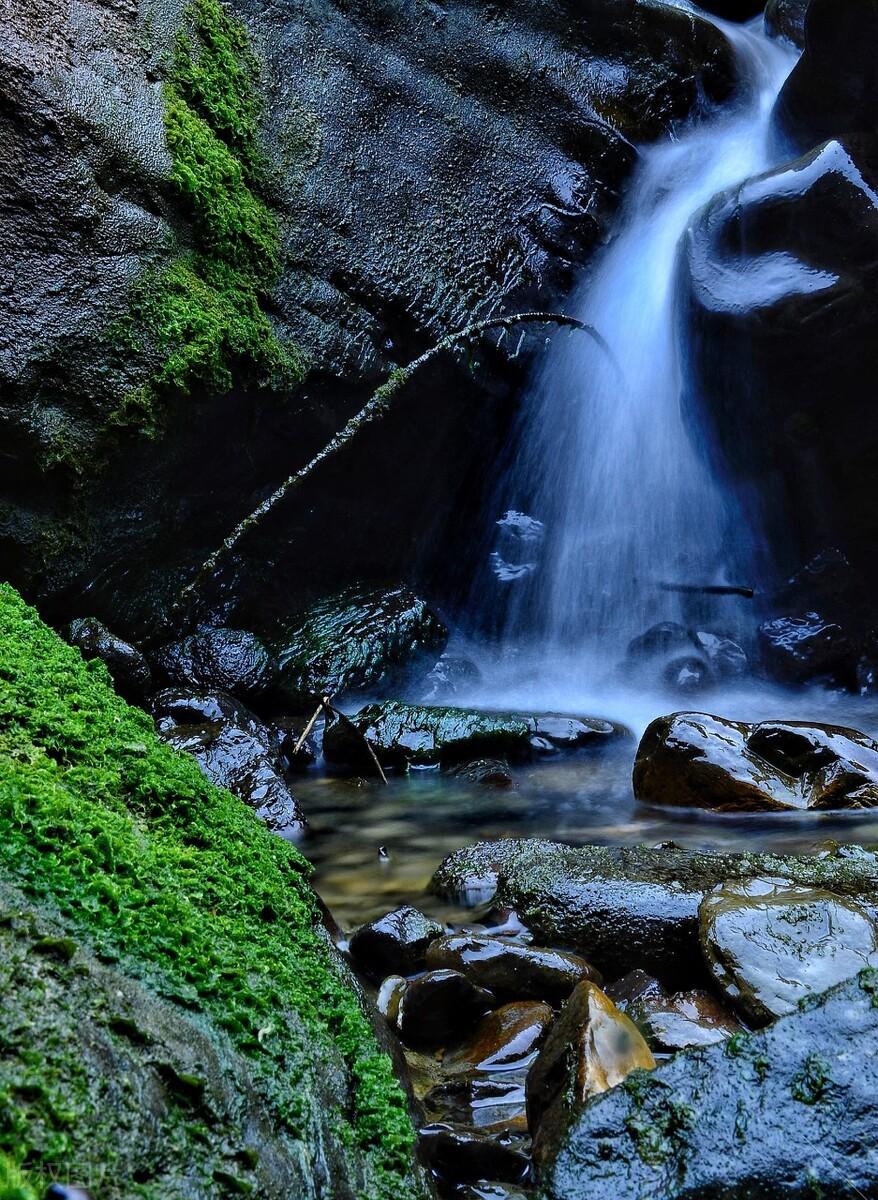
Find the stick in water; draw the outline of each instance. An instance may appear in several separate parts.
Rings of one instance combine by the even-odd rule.
[[[691,585],[662,582],[658,585],[662,591],[687,594],[722,595],[735,595],[750,599],[754,597],[755,593],[754,589],[745,586],[725,585]]]

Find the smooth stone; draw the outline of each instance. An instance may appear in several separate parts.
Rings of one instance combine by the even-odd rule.
[[[382,981],[376,997],[375,1005],[378,1010],[391,1026],[396,1026],[403,997],[409,983],[403,976],[391,975]]]
[[[832,680],[846,678],[850,671],[853,648],[846,632],[840,625],[814,612],[809,612],[799,616],[783,616],[764,622],[758,629],[759,648],[763,664],[770,677],[783,683],[800,684],[827,679]]]
[[[665,685],[682,694],[696,694],[710,687],[712,680],[712,674],[708,665],[704,660],[693,655],[686,655],[672,659],[665,667],[662,673],[662,680]]]
[[[426,1112],[437,1121],[478,1127],[498,1124],[502,1122],[514,1123],[522,1118],[526,1119],[526,1105],[524,1072],[511,1072],[498,1076],[468,1076],[451,1079],[436,1085],[421,1100]]]
[[[738,678],[746,674],[749,666],[747,655],[743,648],[730,638],[706,631],[693,631],[691,635],[695,647],[706,659],[715,678],[721,680]]]
[[[669,995],[658,981],[641,971],[635,970],[606,989],[609,998],[639,1026],[652,1050],[662,1053],[673,1052],[696,1045],[705,1045],[726,1039],[741,1029],[740,1021],[709,992],[699,989]]]
[[[483,1018],[466,1039],[445,1055],[442,1069],[450,1075],[470,1072],[495,1073],[519,1070],[527,1066],[533,1059],[554,1017],[554,1012],[548,1004],[537,1001],[518,1000],[505,1004]]]
[[[447,770],[447,774],[456,779],[486,787],[502,789],[514,788],[514,780],[507,762],[501,759],[487,759],[483,758],[453,766]]]
[[[390,975],[409,975],[425,968],[426,952],[431,941],[443,934],[442,926],[410,905],[404,905],[357,929],[350,937],[349,951],[359,969],[376,983]]]
[[[878,966],[878,925],[856,903],[824,891],[794,887],[784,881],[765,878],[724,883],[703,900],[700,911],[701,947],[715,982],[732,1004],[753,1024],[762,1024],[796,1011],[802,1001],[854,976],[866,966]]]
[[[584,1105],[571,1104],[560,1121],[545,1127],[534,1146],[540,1200],[703,1200],[720,1197],[804,1200],[821,1193],[827,1200],[878,1195],[878,1157],[871,1151],[878,1143],[878,973],[869,970],[756,1033],[739,1033],[724,1043],[687,1050],[649,1072],[634,1073],[623,1085]]]
[[[422,1127],[419,1131],[419,1147],[421,1156],[428,1166],[440,1175],[452,1179],[477,1181],[484,1179],[513,1182],[518,1182],[526,1178],[531,1161],[523,1147],[526,1143],[520,1138],[513,1139],[507,1144],[497,1138],[473,1130],[444,1123],[437,1123]]]
[[[409,983],[403,994],[397,1017],[396,1026],[401,1038],[406,1044],[416,1048],[435,1049],[457,1042],[464,1036],[490,1011],[495,1001],[491,993],[474,985],[460,973],[449,970],[435,970],[422,975]]]
[[[431,944],[427,952],[427,962],[432,967],[447,967],[460,971],[477,984],[491,989],[496,994],[508,994],[516,997],[546,1000],[556,1004],[565,1000],[579,981],[586,978],[600,983],[600,975],[585,959],[571,953],[529,945],[525,946],[496,937],[461,934],[440,937]]]
[[[452,1200],[532,1200],[532,1193],[526,1193],[516,1188],[497,1181],[480,1181],[473,1183],[467,1183],[459,1184],[452,1189],[450,1193]]]
[[[97,659],[103,662],[109,672],[117,691],[124,697],[130,699],[141,699],[149,691],[151,684],[151,672],[145,656],[133,645],[112,633],[103,623],[94,618],[77,618],[70,623],[65,632],[66,639],[78,648],[86,660]]]
[[[649,658],[666,655],[674,651],[685,651],[690,645],[690,638],[688,629],[680,623],[667,621],[656,624],[630,641],[627,648],[628,659]]]
[[[157,674],[172,686],[211,691],[220,690],[243,700],[252,701],[257,699],[277,683],[278,665],[261,640],[252,632],[227,628],[202,627],[188,637],[160,648],[153,653],[152,660]]]
[[[529,1074],[527,1084],[527,1106],[529,1123],[535,1139],[542,1137],[543,1124],[553,1125],[566,1107],[584,1103],[587,1099],[617,1086],[633,1071],[639,1069],[651,1070],[656,1064],[653,1055],[633,1021],[618,1009],[604,992],[591,982],[583,981],[574,990],[555,1021]]]
[[[443,654],[428,673],[416,693],[415,698],[417,703],[430,705],[446,703],[466,691],[478,685],[482,678],[481,673],[476,665],[467,659],[453,655]]]

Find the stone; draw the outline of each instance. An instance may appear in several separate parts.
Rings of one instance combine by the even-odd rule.
[[[669,621],[656,624],[642,634],[634,638],[627,647],[627,656],[631,659],[649,658],[666,655],[678,650],[683,651],[690,646],[690,635],[686,627],[678,623]]]
[[[654,1057],[634,1023],[616,1007],[603,991],[590,981],[582,981],[574,990],[556,1020],[529,1074],[527,1084],[527,1106],[529,1125],[538,1144],[544,1123],[553,1124],[560,1119],[560,1112],[569,1105],[579,1106],[589,1098],[618,1086],[634,1069],[652,1070],[655,1065]]]
[[[391,975],[383,980],[376,996],[376,1008],[392,1027],[396,1027],[402,1000],[409,982],[402,976]]]
[[[482,678],[481,673],[476,665],[468,659],[446,653],[442,655],[425,677],[416,692],[415,699],[417,703],[429,705],[440,703],[446,703],[478,685]]]
[[[444,1178],[476,1181],[484,1179],[514,1182],[524,1180],[531,1162],[519,1140],[506,1145],[501,1140],[467,1128],[438,1123],[422,1127],[419,1133],[419,1147],[422,1158],[431,1169]]]
[[[706,1045],[727,1039],[742,1028],[740,1021],[710,993],[700,988],[669,995],[658,981],[636,969],[606,989],[608,997],[635,1022],[652,1050],[658,1053],[671,1053],[697,1045]]]
[[[746,674],[749,666],[746,651],[731,638],[705,631],[692,631],[691,638],[696,647],[707,662],[714,677],[718,680],[736,679]]]
[[[460,1041],[494,1005],[494,999],[490,992],[474,985],[461,974],[450,970],[432,970],[410,982],[403,994],[397,1017],[396,1026],[403,1041],[414,1048],[435,1049]]]
[[[832,990],[760,1032],[738,1034],[724,1043],[691,1049],[648,1072],[633,1073],[623,1085],[585,1105],[571,1105],[554,1126],[545,1126],[534,1147],[539,1194],[545,1200],[704,1200],[715,1196],[792,1197],[805,1200],[819,1190],[829,1198],[878,1193],[878,1158],[871,1150],[878,1142],[878,1116],[874,1100],[878,1084],[878,976],[872,970]]]
[[[635,796],[641,803],[718,811],[780,811],[802,809],[868,808],[878,805],[878,743],[862,733],[841,727],[794,722],[763,722],[756,724],[730,721],[703,713],[679,713],[653,721],[643,736],[636,756],[633,777]]]
[[[851,672],[851,661],[854,650],[847,634],[838,624],[826,620],[816,613],[811,612],[798,617],[792,616],[775,618],[760,625],[758,633],[760,654],[766,671],[770,677],[784,683],[799,684],[822,680],[846,682]]]
[[[278,666],[261,640],[252,633],[237,629],[202,627],[195,633],[177,642],[167,644],[154,652],[152,658],[157,675],[170,685],[198,690],[212,691],[219,690],[246,701],[256,700],[273,687],[277,680]]]
[[[443,967],[458,970],[477,984],[489,988],[494,994],[542,1000],[555,1004],[562,1003],[581,979],[601,982],[600,975],[587,961],[579,956],[552,949],[521,945],[503,938],[468,934],[454,934],[440,938],[431,943],[427,952],[427,962],[432,967]]]
[[[552,714],[531,715],[514,712],[495,712],[461,708],[416,706],[395,702],[368,705],[348,719],[334,719],[327,724],[323,746],[325,758],[334,765],[363,770],[372,764],[365,740],[385,767],[404,769],[411,766],[449,765],[479,757],[502,757],[521,762],[546,753],[584,749],[599,749],[628,733],[621,726],[596,718],[575,718]]]
[[[350,936],[349,951],[357,966],[376,983],[391,974],[410,975],[425,968],[427,950],[432,940],[441,936],[443,932],[442,926],[411,906],[404,905],[374,921],[360,927]]]
[[[676,990],[704,987],[710,978],[700,953],[698,913],[702,898],[721,882],[763,875],[783,878],[801,886],[821,889],[852,898],[874,917],[878,892],[878,854],[850,846],[830,846],[819,853],[794,855],[689,851],[676,848],[570,846],[539,839],[501,839],[464,848],[445,858],[430,883],[431,892],[455,902],[482,903],[492,897],[498,905],[512,906],[541,943],[568,947],[595,965],[610,980],[639,967]]]
[[[149,690],[152,682],[150,669],[145,657],[136,647],[115,635],[101,622],[93,618],[77,618],[71,622],[66,631],[67,640],[77,647],[86,659],[99,659],[107,668],[118,692],[127,699],[140,700]]]
[[[667,663],[662,673],[662,679],[665,685],[682,694],[696,694],[708,689],[713,681],[709,666],[704,660],[693,655],[685,655],[673,659]]]
[[[516,785],[508,763],[502,759],[489,759],[483,758],[451,766],[446,773],[456,779],[486,787],[502,789],[511,789]]]
[[[726,20],[740,22],[745,22],[762,13],[763,7],[761,0],[707,0],[701,7],[706,11]]]
[[[306,818],[284,776],[285,767],[277,734],[240,703],[227,694],[167,689],[156,694],[149,703],[159,736],[168,744],[195,757],[204,774],[215,783],[226,788],[254,810],[274,831],[292,838],[302,835],[307,825]]]
[[[494,1075],[473,1074],[456,1076],[432,1087],[423,1097],[422,1106],[433,1120],[477,1127],[505,1124],[509,1127],[515,1127],[524,1119],[526,1132],[526,1106],[524,1072],[507,1071]]]
[[[483,1018],[466,1039],[445,1055],[443,1061],[443,1071],[450,1075],[481,1073],[493,1075],[522,1070],[531,1064],[554,1018],[554,1013],[550,1005],[540,1001],[517,1000],[501,1006]]]
[[[857,903],[821,890],[802,888],[774,879],[758,878],[724,883],[704,898],[700,910],[700,945],[717,986],[751,1024],[762,1024],[795,1011],[807,997],[824,991],[857,974],[865,967],[878,965],[878,926]]]
[[[805,36],[805,16],[809,0],[768,0],[764,13],[765,28],[768,36],[775,38],[785,38],[800,49],[804,48]]]

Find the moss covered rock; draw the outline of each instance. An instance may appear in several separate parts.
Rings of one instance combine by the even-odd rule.
[[[130,708],[112,692],[106,671],[60,641],[10,588],[0,592],[0,960],[5,996],[0,1025],[0,1163],[42,1177],[87,1181],[101,1171],[98,1193],[110,1200],[133,1196],[210,1198],[250,1192],[271,1197],[370,1199],[426,1194],[410,1158],[413,1136],[405,1100],[352,983],[323,930],[306,863],[292,847],[270,834],[240,802],[207,782],[195,763],[160,743],[146,714]]]

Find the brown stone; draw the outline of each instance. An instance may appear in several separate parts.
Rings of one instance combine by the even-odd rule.
[[[443,1069],[450,1074],[474,1072],[492,1073],[516,1070],[527,1066],[533,1059],[554,1017],[553,1011],[549,1005],[539,1001],[518,1001],[504,1005],[488,1015],[479,1023],[468,1038],[444,1057]]]
[[[499,937],[460,934],[439,938],[430,945],[427,956],[428,966],[457,969],[478,985],[490,988],[497,993],[523,998],[543,999],[553,1003],[562,1003],[582,978],[600,982],[600,975],[585,959],[577,955],[552,949],[521,945]]]

